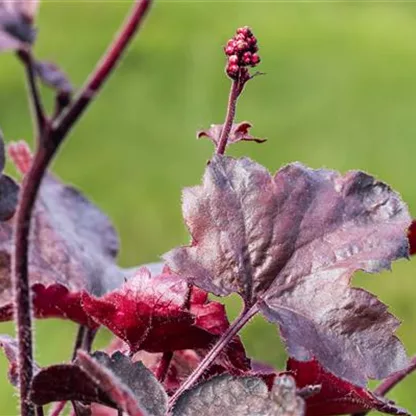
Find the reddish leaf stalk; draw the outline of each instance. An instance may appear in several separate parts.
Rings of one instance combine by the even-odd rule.
[[[20,53],[26,68],[29,84],[29,92],[35,111],[38,128],[38,147],[31,168],[23,182],[15,223],[15,243],[13,261],[13,284],[15,296],[15,315],[19,348],[19,376],[21,407],[21,416],[34,416],[34,406],[27,401],[30,383],[33,376],[33,352],[30,285],[29,283],[28,266],[29,234],[32,212],[42,179],[59,146],[62,142],[71,128],[78,119],[114,69],[123,52],[138,29],[151,3],[151,0],[137,0],[120,32],[92,74],[78,97],[66,113],[54,123],[51,130],[45,130],[45,119],[34,77],[33,63],[30,53],[26,52]]]
[[[65,408],[67,401],[61,401],[53,404],[51,409],[49,413],[49,416],[59,416]]]
[[[45,114],[44,108],[41,100],[39,90],[37,85],[35,72],[34,61],[31,50],[25,50],[21,49],[23,50],[19,50],[17,54],[21,61],[24,65],[26,72],[26,76],[28,85],[29,95],[28,93],[31,103],[32,109],[36,122],[36,132],[38,140],[40,140],[43,131],[46,125],[47,121]]]
[[[203,359],[198,366],[178,389],[170,399],[169,402],[169,408],[173,408],[172,407],[181,394],[193,386],[214,361],[228,344],[249,321],[258,311],[257,303],[250,308],[245,308],[239,316],[228,328],[213,347]]]
[[[239,77],[238,77],[232,81],[229,97],[226,116],[216,152],[218,154],[224,155],[229,135],[231,131],[232,125],[235,117],[237,100],[242,90],[240,86]]]
[[[36,406],[36,416],[44,416],[43,406]]]
[[[171,351],[167,351],[169,352],[164,352],[159,363],[158,367],[157,367],[155,375],[159,382],[163,383],[165,379],[168,372],[171,361],[173,357],[173,352]]]

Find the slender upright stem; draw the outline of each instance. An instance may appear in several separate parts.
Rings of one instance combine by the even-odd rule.
[[[85,110],[88,105],[95,96],[114,69],[120,59],[122,54],[139,28],[151,4],[152,0],[136,0],[132,10],[117,37],[111,45],[84,86],[81,91],[64,114],[56,120],[53,125],[53,135],[55,140],[62,140]]]
[[[44,108],[41,100],[39,91],[38,86],[36,80],[35,69],[35,65],[31,50],[21,49],[23,50],[18,51],[18,56],[24,65],[26,72],[26,77],[27,79],[29,96],[34,117],[35,121],[35,128],[37,139],[40,140],[43,132],[47,123],[47,117],[46,119]]]
[[[384,380],[373,392],[376,395],[380,396],[384,396],[394,388],[398,384],[404,379],[411,374],[416,371],[416,355],[411,360],[408,366],[403,370],[393,374]],[[365,416],[369,412],[363,412],[361,413],[357,413],[353,416]]]
[[[250,308],[245,308],[239,316],[222,335],[217,342],[183,384],[178,389],[170,399],[169,402],[169,407],[171,408],[182,393],[193,386],[194,384],[209,367],[228,344],[232,339],[245,325],[258,311],[257,305],[256,304]]]
[[[43,406],[36,406],[36,416],[44,416]]]
[[[237,100],[241,92],[240,83],[238,79],[232,81],[228,102],[227,111],[226,117],[218,144],[216,152],[218,154],[224,154],[226,148],[229,135],[230,134],[235,116]]]
[[[28,272],[29,232],[33,209],[42,180],[50,163],[70,129],[79,118],[100,88],[114,69],[123,52],[138,29],[151,3],[151,0],[136,0],[135,4],[120,32],[90,77],[80,94],[69,109],[49,128],[45,128],[43,113],[34,76],[33,62],[30,54],[23,55],[29,81],[29,91],[34,108],[38,127],[38,145],[31,168],[25,178],[23,183],[15,221],[14,239],[15,243],[12,265],[12,272],[15,301],[15,315],[19,348],[19,382],[21,406],[21,416],[34,416],[34,405],[27,400],[30,385],[33,375],[33,351],[30,286]]]
[[[155,375],[159,382],[163,383],[168,373],[171,361],[173,357],[173,352],[171,351],[167,351],[169,352],[164,352],[160,360],[158,367],[157,367]]]

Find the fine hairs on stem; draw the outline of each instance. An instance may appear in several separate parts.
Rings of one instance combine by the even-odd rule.
[[[51,161],[70,130],[79,119],[88,105],[99,91],[115,68],[124,51],[138,30],[152,2],[151,0],[136,0],[136,1],[120,31],[89,78],[82,90],[65,112],[51,126],[48,120],[42,105],[34,74],[35,70],[31,51],[23,50],[18,53],[25,67],[28,84],[29,98],[32,104],[36,127],[37,147],[31,168],[23,182],[15,220],[15,244],[12,265],[12,276],[15,298],[15,316],[19,349],[19,370],[20,408],[22,416],[32,416],[36,413],[34,407],[27,399],[29,388],[33,375],[33,348],[30,288],[28,270],[29,233],[32,213],[38,192],[43,178]]]

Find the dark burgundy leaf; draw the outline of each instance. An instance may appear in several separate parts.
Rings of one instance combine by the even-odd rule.
[[[36,35],[36,31],[32,24],[37,10],[38,4],[38,0],[24,0],[20,1],[0,0],[0,51],[13,49],[12,50],[19,49],[34,42]]]
[[[59,365],[49,367],[41,370],[33,379],[30,398],[36,405],[44,405],[51,402],[64,400],[79,401],[85,403],[99,403],[113,407],[120,406],[130,414],[156,416],[164,416],[167,408],[167,396],[163,388],[150,371],[140,362],[132,363],[131,359],[118,352],[114,353],[111,357],[102,352],[97,352],[91,357],[83,351],[79,351],[75,364]],[[136,412],[140,409],[140,413]]]
[[[17,206],[18,200],[18,194],[19,188],[13,179],[6,175],[2,174],[5,164],[5,152],[3,136],[0,129],[0,221],[5,221],[11,218],[14,214]]]
[[[73,90],[72,86],[66,74],[55,64],[51,62],[45,61],[37,61],[35,65],[35,69],[38,76],[44,84],[56,90],[60,93],[71,94]]]
[[[43,179],[33,218],[31,234],[32,242],[29,254],[29,275],[34,296],[34,312],[36,317],[60,317],[72,319],[82,324],[96,326],[94,322],[85,315],[80,303],[81,292],[86,291],[96,295],[100,295],[122,284],[125,274],[114,262],[118,251],[118,237],[109,220],[75,188],[63,184],[50,175]],[[0,222],[0,320],[12,319],[12,288],[10,274],[10,262],[12,250],[12,235],[13,221]],[[29,166],[30,154],[27,145],[20,143],[12,147],[11,155],[15,157],[19,168],[25,171]]]
[[[246,416],[260,415],[265,416],[298,416],[304,414],[304,401],[296,395],[296,386],[292,378],[286,375],[276,378],[272,391],[270,393],[267,386],[260,378],[252,377],[235,377],[228,375],[221,375],[204,382],[185,392],[176,402],[173,412],[173,416],[192,416],[196,415],[207,416],[227,415]]]
[[[216,155],[207,168],[202,186],[185,189],[183,197],[183,214],[192,236],[192,245],[173,250],[165,255],[169,268],[203,289],[222,296],[235,292],[240,294],[248,306],[256,305],[269,320],[279,325],[291,356],[301,360],[307,360],[314,356],[330,371],[358,385],[364,385],[368,378],[382,378],[406,366],[407,358],[403,346],[393,334],[399,323],[379,300],[364,290],[350,288],[351,275],[357,270],[376,272],[389,267],[392,261],[408,255],[406,232],[410,219],[407,208],[398,195],[385,184],[362,172],[352,171],[343,176],[334,171],[309,169],[298,163],[287,165],[272,177],[265,168],[246,158],[236,159]]]
[[[227,145],[228,145],[242,141],[253,141],[258,143],[262,143],[266,141],[266,139],[257,138],[249,134],[249,131],[252,126],[250,122],[242,122],[237,124],[233,124],[227,141]],[[215,146],[218,146],[221,134],[223,128],[223,124],[212,124],[208,130],[202,130],[197,132],[197,139],[204,137],[211,139]]]
[[[191,293],[188,310],[186,305],[189,294],[189,288],[187,282],[176,275],[166,273],[152,277],[148,269],[142,268],[121,287],[99,298],[84,292],[82,299],[82,304],[85,312],[98,323],[107,327],[117,336],[128,344],[133,353],[141,349],[151,352],[164,352],[185,349],[205,348],[212,344],[229,326],[224,306],[217,302],[209,301],[206,293],[198,289]],[[247,368],[249,364],[240,341],[236,338],[226,352],[226,356],[238,368]]]
[[[377,396],[364,388],[355,386],[350,383],[335,376],[324,369],[316,360],[305,362],[300,362],[293,359],[288,359],[287,369],[292,372],[298,387],[301,388],[313,384],[320,384],[322,388],[320,392],[306,399],[307,411],[307,416],[323,416],[347,414],[351,414],[375,410],[396,415],[405,415],[409,414],[406,410],[396,407],[394,403],[382,397]]]
[[[18,345],[16,340],[11,337],[7,335],[0,335],[0,348],[2,348],[6,357],[9,362],[9,368],[8,375],[10,383],[17,388],[19,382],[18,371]],[[35,362],[34,365],[33,363],[35,373],[39,372],[39,368]]]
[[[410,255],[414,255],[416,252],[416,220],[413,220],[408,230],[409,249],[409,253]]]

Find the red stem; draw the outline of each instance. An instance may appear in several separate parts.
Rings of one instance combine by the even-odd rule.
[[[183,384],[178,389],[170,399],[169,402],[169,409],[173,406],[182,393],[191,388],[214,361],[232,339],[247,323],[258,311],[257,304],[256,304],[250,308],[245,308],[236,320],[230,325],[217,342]]]
[[[117,37],[106,52],[94,71],[74,101],[63,115],[54,122],[53,127],[53,136],[56,141],[62,140],[74,124],[77,119],[81,116],[90,102],[96,95],[113,70],[120,59],[122,54],[139,28],[151,4],[152,0],[136,0],[134,6]]]
[[[60,416],[60,415],[64,409],[67,403],[67,401],[61,401],[53,404],[50,411],[49,416]]]
[[[90,77],[80,94],[65,114],[55,122],[51,128],[46,128],[42,121],[44,117],[34,77],[33,64],[30,53],[23,56],[27,72],[31,99],[34,104],[38,128],[38,146],[30,169],[24,180],[16,215],[14,237],[15,243],[12,268],[12,273],[15,301],[15,315],[19,348],[19,378],[21,405],[21,416],[34,416],[34,407],[27,399],[31,381],[33,376],[33,350],[30,287],[28,271],[29,233],[33,209],[42,179],[45,174],[50,163],[68,132],[82,114],[93,97],[97,93],[114,69],[123,52],[138,29],[151,3],[151,0],[136,0],[135,4],[120,32]]]
[[[228,138],[232,128],[232,126],[235,116],[237,100],[241,92],[240,83],[236,78],[232,83],[228,101],[227,112],[225,120],[217,148],[216,153],[222,155],[224,155],[227,144]]]

